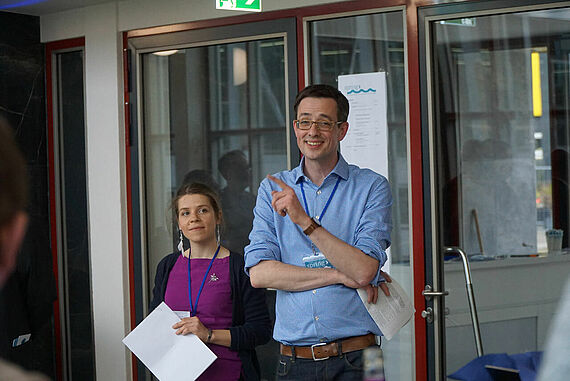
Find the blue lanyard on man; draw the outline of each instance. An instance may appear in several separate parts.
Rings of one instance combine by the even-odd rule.
[[[319,220],[319,223],[322,224],[322,220],[327,209],[335,193],[342,177],[338,176],[337,180],[331,193],[321,213],[320,214],[315,216],[316,219]],[[311,217],[309,210],[307,201],[303,186],[304,180],[305,179],[301,178],[300,186],[301,188],[301,192],[303,197],[304,205],[305,210],[308,216]],[[313,250],[313,253],[316,254],[314,245],[311,240],[311,246]]]
[[[190,306],[190,316],[196,316],[197,310],[198,301],[202,292],[208,273],[209,273],[214,261],[216,258],[220,250],[221,245],[218,245],[217,249],[209,264],[209,265],[205,273],[200,287],[198,292],[194,306],[192,306],[192,301],[191,278],[191,263],[190,254],[189,252],[188,265],[188,291]]]

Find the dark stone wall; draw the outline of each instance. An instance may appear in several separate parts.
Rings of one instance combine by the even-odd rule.
[[[16,132],[16,137],[28,162],[31,180],[30,195],[30,212],[35,218],[40,219],[48,226],[48,162],[46,146],[46,112],[45,101],[44,48],[40,41],[39,17],[0,12],[0,80],[0,115],[6,117]]]
[[[53,302],[56,296],[55,282],[53,274],[50,240],[46,109],[45,88],[45,61],[44,46],[40,42],[40,22],[38,17],[0,12],[0,117],[6,118],[15,131],[16,138],[27,161],[30,181],[30,189],[28,210],[30,221],[28,232],[21,249],[16,270],[0,294],[0,342],[0,355],[29,369],[35,369],[54,377],[53,312]],[[13,340],[31,332],[31,341],[13,347]]]

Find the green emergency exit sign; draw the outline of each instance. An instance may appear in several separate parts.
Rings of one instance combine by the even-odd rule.
[[[458,19],[444,20],[440,21],[440,24],[454,25],[458,25],[471,27],[475,27],[476,25],[476,18],[462,18]]]
[[[246,11],[261,12],[261,0],[216,0],[216,9],[222,9],[235,10]]]

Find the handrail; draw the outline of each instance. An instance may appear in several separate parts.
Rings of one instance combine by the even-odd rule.
[[[469,265],[468,258],[466,254],[461,248],[457,247],[444,247],[444,254],[456,254],[460,256],[463,262],[466,284],[468,300],[470,309],[473,328],[474,333],[477,352],[478,358],[484,355],[481,338],[480,329],[477,312],[471,277]]]

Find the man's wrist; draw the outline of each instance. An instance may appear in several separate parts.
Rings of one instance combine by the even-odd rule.
[[[303,231],[307,229],[312,223],[312,219],[308,216],[306,216],[306,220],[305,218],[302,223],[299,224],[299,225]]]
[[[308,221],[308,223],[302,226],[303,230],[303,233],[308,236],[310,236],[313,232],[313,231],[322,226],[315,220],[316,219],[310,218]]]

